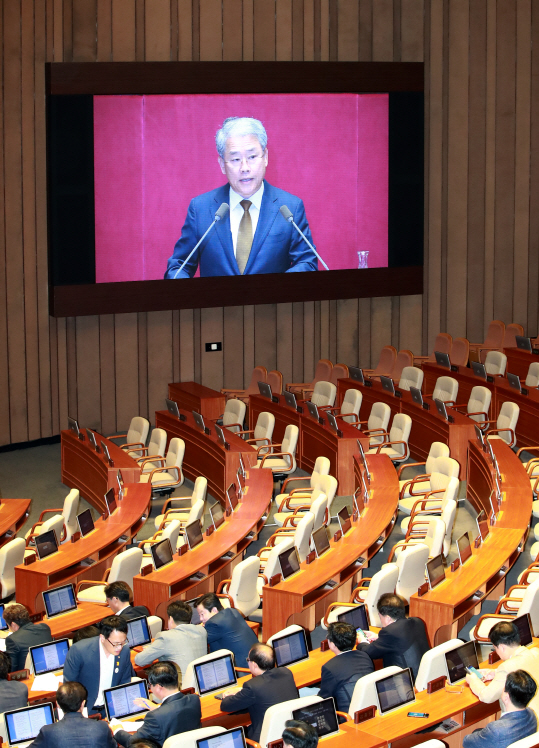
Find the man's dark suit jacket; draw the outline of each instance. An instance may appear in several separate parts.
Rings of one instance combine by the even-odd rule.
[[[264,181],[264,189],[259,216],[250,254],[243,275],[252,274],[315,271],[319,269],[316,256],[290,223],[279,214],[280,206],[286,205],[293,214],[293,219],[312,244],[312,239],[302,200]],[[195,197],[191,202],[181,236],[174,248],[174,253],[168,260],[165,278],[171,279],[192,277],[200,264],[200,277],[240,275],[234,252],[229,213],[217,223],[180,273],[180,267],[214,219],[216,212],[222,203],[229,203],[231,185],[227,184],[219,188]]]
[[[66,713],[60,721],[50,725],[43,726],[34,741],[30,744],[30,748],[117,748],[116,742],[109,727],[107,722],[87,719],[79,712]]]
[[[127,621],[141,616],[150,616],[149,610],[144,606],[129,606],[121,611],[119,615]]]
[[[199,695],[178,693],[169,696],[161,706],[154,710],[147,713],[144,719],[144,723],[133,736],[122,729],[115,733],[115,738],[120,745],[128,747],[132,739],[139,738],[151,738],[162,745],[166,739],[174,735],[192,730],[199,729],[201,725],[201,710],[200,699]]]
[[[28,702],[28,687],[24,683],[17,681],[0,680],[0,713],[25,707]]]
[[[224,698],[221,702],[221,711],[229,713],[247,709],[251,720],[251,725],[248,729],[248,738],[258,743],[266,711],[269,707],[289,700],[298,698],[298,691],[291,671],[285,666],[266,671],[262,674],[247,681],[239,692]]]
[[[357,649],[367,653],[372,660],[382,658],[384,667],[393,666],[404,668],[410,667],[415,680],[422,656],[430,649],[424,622],[418,618],[407,618],[398,620],[385,627],[380,629],[378,639],[369,644],[365,643],[358,644]]]
[[[321,676],[321,686],[319,694],[322,698],[335,697],[337,711],[348,712],[352,696],[357,680],[370,673],[374,672],[374,665],[369,656],[358,649],[341,653],[330,660],[322,667]]]
[[[67,655],[63,671],[64,682],[69,681],[75,681],[84,685],[88,692],[87,705],[89,712],[92,711],[99,691],[100,671],[100,636],[78,641],[70,649]],[[134,673],[131,663],[129,646],[125,646],[120,652],[113,655],[115,660],[111,687],[129,682]]]
[[[45,623],[36,623],[29,622],[10,635],[5,639],[6,645],[6,651],[9,655],[11,659],[11,672],[23,669],[25,665],[26,658],[28,653],[29,647],[47,643],[52,641],[52,637],[50,627]]]
[[[225,608],[209,619],[205,625],[210,653],[222,649],[228,649],[234,653],[236,667],[247,667],[247,658],[250,648],[259,641],[238,610],[230,608]]]

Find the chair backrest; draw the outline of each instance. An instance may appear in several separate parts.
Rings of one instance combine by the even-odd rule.
[[[314,386],[319,381],[330,381],[333,365],[331,361],[327,359],[320,359],[317,364],[311,386]]]
[[[299,434],[299,428],[294,425],[290,424],[286,427],[280,451],[292,454],[292,464],[290,472],[294,472],[296,469],[296,460],[295,456]],[[289,460],[286,457],[282,459]]]
[[[398,578],[396,584],[396,594],[401,595],[409,602],[412,594],[416,593],[419,587],[424,583],[425,577],[425,568],[429,555],[429,546],[422,544],[418,544],[404,549],[398,556],[396,561],[399,571]]]
[[[121,581],[126,582],[133,589],[133,577],[140,573],[143,557],[143,553],[142,549],[136,548],[131,548],[116,555],[113,561],[108,579],[109,585],[114,581]]]
[[[256,366],[253,370],[250,382],[245,392],[247,394],[259,394],[258,381],[267,382],[267,371],[266,367],[262,366]]]
[[[24,561],[25,547],[25,540],[22,538],[15,538],[0,548],[0,573],[1,595],[2,599],[7,597],[15,592],[15,566],[21,565]]]
[[[444,401],[444,402],[451,401],[455,402],[457,397],[459,385],[457,380],[452,377],[446,376],[442,376],[437,379],[434,391],[432,395],[433,399],[438,399]]]
[[[429,682],[437,678],[447,675],[446,666],[445,653],[454,650],[463,644],[462,639],[451,639],[429,650],[423,655],[419,666],[415,683],[415,687],[418,692],[425,691]]]
[[[389,440],[393,442],[404,441],[407,445],[412,425],[412,420],[409,415],[401,413],[396,413],[393,418],[392,425],[389,434]],[[393,444],[392,448],[398,452],[403,458],[407,452],[405,444]]]
[[[248,616],[260,606],[260,599],[257,588],[258,575],[260,571],[260,559],[255,555],[249,557],[235,566],[233,571],[230,585],[227,593],[233,599],[234,605],[243,615]]]
[[[370,583],[365,600],[365,605],[369,615],[369,621],[371,626],[380,627],[381,623],[376,606],[381,595],[385,593],[393,593],[395,589],[399,574],[399,569],[396,563],[387,563],[377,572],[373,576]]]
[[[270,385],[272,393],[275,395],[282,395],[283,380],[283,376],[281,372],[277,370],[273,370],[268,373],[267,378],[267,383]]]
[[[148,456],[158,455],[165,456],[165,452],[167,439],[167,434],[165,430],[160,428],[154,428],[152,431],[150,441],[148,448]]]
[[[78,531],[77,515],[78,513],[80,497],[79,490],[74,488],[68,494],[64,500],[62,515],[64,519],[64,523],[66,530],[66,540],[69,541],[74,533]]]
[[[336,363],[333,367],[331,374],[330,380],[337,387],[338,379],[349,378],[349,370],[347,365],[340,363]]]
[[[435,465],[435,462],[438,457],[449,457],[450,453],[449,446],[441,442],[432,442],[426,462],[425,467],[425,473],[431,474],[433,470]]]
[[[516,336],[524,336],[524,330],[523,326],[517,323],[512,323],[507,325],[505,330],[503,342],[503,348],[512,348],[516,347]]]
[[[204,500],[198,499],[192,504],[186,524],[189,524],[197,520],[202,520],[204,513]]]
[[[233,651],[226,649],[221,649],[194,659],[187,667],[182,679],[182,689],[190,688],[194,688],[197,694],[198,690],[195,675],[194,666],[200,664],[217,659],[227,654],[233,655]]]
[[[246,408],[246,404],[240,400],[232,398],[226,402],[225,411],[223,415],[223,427],[229,428],[231,431],[236,432],[243,429],[243,425],[245,417]],[[233,424],[240,424],[238,426]]]
[[[64,524],[64,518],[62,514],[54,515],[47,520],[38,528],[37,535],[41,535],[46,532],[53,530],[55,531],[58,542],[60,542],[63,530]]]
[[[328,475],[330,470],[330,461],[328,457],[320,456],[316,458],[312,474],[311,475],[311,487],[313,487],[313,480],[317,481],[321,475]]]
[[[505,325],[503,321],[497,320],[493,320],[490,324],[488,329],[486,338],[483,345],[486,347],[495,348],[502,348],[503,344],[505,329]]]
[[[437,517],[430,517],[426,537],[421,542],[427,544],[429,547],[429,557],[434,557],[442,553],[446,531],[445,521]]]
[[[520,410],[519,406],[515,403],[507,401],[502,404],[498,417],[496,425],[497,429],[510,429],[515,432],[519,416]],[[512,446],[512,437],[510,431],[500,431],[497,435],[507,443]]]
[[[171,520],[165,527],[159,537],[159,540],[169,539],[172,547],[173,553],[175,553],[178,545],[178,541],[179,535],[181,528],[181,522],[178,520]]]
[[[452,500],[456,502],[458,501],[458,497],[460,486],[460,480],[456,477],[451,477],[443,494],[442,495],[442,508],[448,500]]]
[[[539,387],[539,362],[536,361],[531,363],[529,367],[527,376],[525,382],[526,387]]]
[[[163,620],[159,617],[151,614],[148,618],[148,626],[149,624],[151,638],[153,639],[162,631],[163,627]]]
[[[294,536],[294,543],[297,549],[300,560],[302,564],[310,551],[310,539],[313,531],[314,517],[313,512],[307,511],[299,522],[298,522]]]
[[[382,402],[375,402],[372,406],[367,425],[367,430],[380,429],[387,431],[391,412],[389,405]],[[384,437],[374,435],[370,439],[371,445],[376,445],[382,443]]]
[[[318,492],[316,498],[311,502],[309,511],[312,513],[314,518],[313,523],[313,532],[319,529],[322,525],[326,524],[326,513],[328,505],[328,501],[327,496],[322,492]]]
[[[332,476],[328,475],[325,475],[320,477],[319,485],[321,490],[326,495],[328,503],[328,513],[331,513],[332,504],[335,497],[338,486],[338,480]]]
[[[455,500],[449,499],[444,502],[441,518],[445,525],[445,530],[443,542],[443,552],[444,556],[448,556],[451,545],[451,539],[456,513],[457,504]]]
[[[313,695],[286,701],[280,703],[269,707],[265,713],[260,735],[259,742],[260,748],[265,748],[269,742],[280,739],[285,728],[285,722],[292,719],[292,712],[298,709],[303,708],[322,700],[321,696]]]
[[[509,745],[508,748],[534,748],[539,745],[539,736],[537,733],[533,733],[533,734],[527,737],[514,742]]]
[[[271,441],[275,424],[275,417],[272,413],[266,412],[261,412],[258,417],[254,432],[253,438],[258,439],[268,438],[271,443]],[[256,443],[256,447],[262,446],[266,443],[261,441]]]
[[[149,421],[147,419],[140,416],[132,417],[126,438],[126,443],[140,443],[145,444],[148,436],[150,425]]]
[[[407,349],[403,349],[398,352],[396,357],[394,365],[390,376],[395,381],[399,381],[402,375],[404,368],[413,366],[413,352]]]
[[[199,500],[205,503],[207,492],[207,478],[202,476],[198,476],[195,481],[191,498],[191,507]]]
[[[281,542],[272,547],[266,558],[266,563],[264,569],[264,574],[269,581],[273,575],[282,573],[278,558],[279,554],[292,548],[294,545],[295,538],[292,534]]]
[[[350,423],[358,420],[363,396],[361,391],[351,388],[346,391],[340,410],[342,415],[349,414],[351,415],[342,419],[346,422]]]
[[[402,671],[402,668],[395,666],[389,666],[376,671],[362,677],[356,682],[350,703],[348,714],[353,717],[355,712],[370,706],[377,706],[378,702],[376,691],[375,683],[384,678],[395,674]]]
[[[489,351],[486,356],[485,361],[485,368],[488,375],[504,375],[505,373],[507,362],[507,356],[503,353],[499,351]]]
[[[411,386],[421,390],[423,382],[424,374],[423,370],[413,366],[405,366],[402,370],[398,386],[400,390],[409,391]]]
[[[335,401],[336,393],[336,386],[332,383],[328,381],[320,381],[315,384],[311,399],[312,402],[319,407],[324,406],[333,406]]]
[[[385,375],[386,376],[391,376],[395,363],[397,355],[397,351],[395,347],[391,345],[387,345],[382,348],[377,366],[372,373],[373,376]]]
[[[460,337],[454,339],[452,343],[450,359],[453,365],[462,366],[467,366],[469,358],[469,352],[470,344],[468,339]]]
[[[213,726],[209,727],[205,727],[171,736],[165,740],[162,748],[197,748],[197,740],[205,739],[221,733],[225,732],[225,728],[217,726]]]
[[[178,437],[175,437],[170,440],[165,461],[165,466],[168,468],[177,468],[179,472],[179,477],[182,478],[182,473],[181,469],[185,451],[185,444],[184,440]]]
[[[467,405],[467,410],[468,414],[475,413],[479,413],[479,415],[470,415],[471,419],[477,422],[487,420],[489,411],[492,393],[488,388],[481,386],[473,386]]]
[[[274,639],[294,633],[303,630],[302,627],[297,624],[293,624],[278,632],[269,638],[266,642],[268,646],[272,646],[272,643]]]
[[[537,627],[539,626],[539,580],[531,583],[525,590],[521,605],[518,607],[518,617],[529,612],[533,631],[539,630]]]
[[[446,353],[449,355],[451,354],[452,344],[452,336],[447,333],[438,333],[435,340],[433,351],[433,360],[434,358],[434,352],[439,352]]]
[[[460,465],[456,459],[449,457],[441,456],[436,459],[435,465],[433,473],[438,473],[446,477],[446,480],[442,484],[438,483],[438,485],[432,487],[432,478],[431,481],[431,486],[433,491],[439,488],[446,488],[449,478],[455,477],[458,478],[460,471]]]

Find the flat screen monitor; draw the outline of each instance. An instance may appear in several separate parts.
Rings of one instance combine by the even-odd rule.
[[[406,668],[400,672],[382,679],[375,682],[380,714],[385,714],[415,702],[415,696],[410,668]]]
[[[228,505],[229,503],[229,508],[233,511],[237,506],[239,501],[236,487],[235,483],[231,483],[226,490],[226,494]]]
[[[344,506],[338,513],[338,519],[341,531],[343,535],[351,529],[351,524],[350,513],[348,507]]]
[[[489,534],[489,525],[488,520],[484,511],[485,510],[481,510],[476,520],[478,528],[479,533],[483,541],[486,539]]]
[[[180,418],[180,414],[179,409],[177,402],[166,398],[165,400],[167,409],[170,414],[178,418],[179,419]]]
[[[435,351],[435,358],[437,365],[445,368],[450,369],[451,367],[449,354],[443,352]]]
[[[448,415],[446,406],[445,402],[435,397],[434,401],[439,415],[446,421],[448,421]]]
[[[39,559],[42,560],[47,557],[58,551],[58,542],[55,530],[50,530],[44,533],[43,533],[35,538],[36,548],[37,554]]]
[[[224,689],[235,685],[237,681],[233,660],[231,654],[227,654],[220,657],[198,664],[194,664],[195,677],[197,684],[197,689],[200,696],[218,690]]]
[[[195,411],[192,411],[192,413],[195,423],[200,430],[204,432],[206,428],[203,416],[199,413]]]
[[[357,443],[358,449],[363,466],[364,467],[368,483],[370,483],[371,479],[371,475],[368,466],[364,450],[362,445],[360,439],[356,439]]]
[[[485,447],[485,441],[483,433],[480,428],[476,425],[474,427],[477,439],[484,450]]]
[[[421,390],[415,387],[411,386],[410,387],[410,393],[413,401],[421,407],[423,406],[423,399],[422,395]]]
[[[328,532],[325,526],[323,525],[319,528],[313,532],[312,537],[314,546],[316,553],[317,558],[320,558],[324,553],[330,549],[330,545],[329,541]]]
[[[1,605],[0,606],[0,631],[5,631],[9,628],[3,617],[4,613],[5,605],[3,604]]]
[[[445,570],[441,554],[434,557],[428,561],[426,565],[428,582],[431,590],[433,589],[445,579]]]
[[[395,394],[395,389],[393,381],[390,377],[382,375],[381,374],[380,378],[383,389],[393,395]]]
[[[326,415],[328,423],[328,424],[332,430],[336,432],[340,431],[338,423],[336,418],[334,414],[327,410]]]
[[[77,520],[80,532],[83,538],[95,529],[94,523],[91,511],[89,508],[77,516]]]
[[[228,443],[223,428],[219,424],[215,423],[214,425],[218,441],[220,445],[226,448]]]
[[[354,504],[357,511],[359,517],[361,517],[362,512],[364,511],[365,505],[365,489],[361,486],[356,489],[354,496]]]
[[[462,644],[463,645],[445,653],[446,666],[447,670],[447,676],[450,683],[453,684],[466,677],[466,667],[472,667],[478,670],[479,666],[476,640]]]
[[[144,713],[148,711],[147,706],[140,706],[135,703],[136,699],[148,699],[147,680],[141,680],[121,685],[104,690],[104,694],[106,714],[109,721],[114,718],[120,720]]]
[[[210,513],[214,528],[216,531],[221,525],[225,521],[225,517],[221,505],[217,502],[212,506],[210,508]]]
[[[271,385],[265,382],[258,381],[258,387],[260,395],[269,399],[270,400],[272,400],[272,394]]]
[[[130,649],[137,646],[142,646],[151,643],[151,633],[149,627],[147,616],[140,616],[127,621],[128,631],[127,636]]]
[[[286,404],[290,407],[297,411],[297,403],[295,394],[287,391],[284,391],[283,396],[284,394],[284,399]]]
[[[107,461],[110,463],[112,462],[107,444],[103,441],[101,439],[100,443],[102,451]]]
[[[245,490],[246,485],[246,481],[245,477],[242,473],[241,468],[238,468],[237,474],[236,476],[237,478],[239,491],[242,496]]]
[[[170,540],[171,539],[167,538],[157,543],[150,546],[153,563],[155,570],[158,570],[172,562],[173,558],[173,551]]]
[[[518,391],[519,392],[523,391],[522,390],[520,379],[518,375],[507,372],[507,379],[510,386],[512,388]]]
[[[3,713],[7,730],[7,741],[10,746],[19,745],[36,738],[42,726],[53,724],[55,720],[52,703],[46,703],[30,707],[26,707],[16,710]]]
[[[349,377],[354,380],[364,384],[364,377],[362,369],[358,367],[349,366]]]
[[[513,619],[513,622],[517,627],[519,631],[521,646],[527,646],[533,642],[533,631],[530,614],[526,613]]]
[[[531,353],[532,349],[531,339],[529,337],[521,336],[517,336],[515,337],[517,348],[523,350],[527,351]]]
[[[75,433],[78,438],[81,438],[80,430],[79,428],[78,421],[68,416],[68,428]]]
[[[98,448],[94,432],[89,429],[85,429],[88,440],[91,445],[94,449],[96,452]]]
[[[282,575],[282,579],[285,580],[300,571],[300,565],[299,556],[296,548],[294,545],[293,547],[280,553],[278,557]]]
[[[239,460],[239,468],[241,471],[244,478],[246,478],[246,472],[245,467],[242,456],[240,453]]]
[[[472,556],[472,550],[470,538],[468,531],[461,536],[457,540],[457,547],[461,566]]]
[[[471,361],[471,367],[473,372],[475,376],[482,379],[486,381],[487,375],[485,364],[479,362]]]
[[[307,401],[306,404],[309,415],[314,419],[318,421],[319,419],[319,415],[318,408],[315,403],[311,402],[312,401]]]
[[[246,748],[245,736],[242,727],[238,727],[206,738],[198,739],[196,742],[197,748]]]
[[[347,623],[353,626],[356,630],[368,631],[369,629],[365,605],[360,605],[349,608],[344,612],[337,615],[337,620],[340,622]]]
[[[276,666],[281,667],[287,666],[308,659],[309,655],[305,631],[302,629],[283,636],[273,638],[271,644],[274,650]]]
[[[61,639],[42,645],[37,645],[29,648],[33,670],[36,676],[51,672],[57,671],[63,668],[69,649],[69,642],[66,637],[65,639]]]
[[[118,490],[118,496],[119,500],[123,500],[124,490],[124,481],[120,469],[118,469],[116,476],[117,480]]]
[[[334,698],[331,697],[305,707],[292,711],[292,718],[312,725],[317,731],[319,738],[325,737],[339,733],[339,728]]]
[[[107,492],[104,497],[108,512],[110,517],[117,508],[117,506],[114,488],[110,488]]]
[[[69,584],[49,590],[45,591],[42,594],[47,616],[49,619],[53,617],[73,610],[77,610],[77,604],[73,584]]]
[[[185,534],[189,547],[191,550],[198,545],[203,542],[202,528],[200,520],[196,520],[185,527]]]

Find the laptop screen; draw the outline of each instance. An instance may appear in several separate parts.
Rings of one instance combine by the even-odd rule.
[[[236,507],[238,503],[238,498],[237,491],[235,483],[231,483],[228,487],[226,491],[227,499],[230,505],[230,509],[233,511]]]
[[[190,549],[192,549],[203,541],[202,531],[201,524],[200,520],[196,520],[185,527],[185,532],[188,544]]]
[[[36,545],[36,549],[39,559],[41,560],[58,551],[58,542],[56,536],[55,530],[50,530],[40,535],[35,538]]]
[[[69,644],[68,639],[60,639],[44,645],[40,645],[29,648],[34,672],[36,676],[62,669],[69,650]]]
[[[158,570],[164,566],[171,563],[173,559],[173,552],[170,540],[171,539],[167,538],[160,542],[152,545],[150,547],[153,562],[155,570]]]
[[[410,391],[412,399],[416,403],[421,406],[423,405],[423,400],[421,390],[415,387],[411,386],[410,387]]]
[[[354,494],[354,503],[359,516],[360,516],[364,510],[365,506],[365,493],[364,488],[360,486],[356,490]]]
[[[429,584],[431,589],[433,589],[445,579],[445,570],[441,554],[428,561],[426,565]]]
[[[389,377],[382,375],[381,374],[380,378],[383,389],[391,393],[391,394],[395,394],[395,390],[393,380]]]
[[[518,375],[507,372],[507,379],[510,386],[516,390],[520,392],[521,392],[521,384]]]
[[[223,428],[218,424],[214,424],[216,433],[218,440],[219,444],[221,444],[224,448],[227,443],[225,434]]]
[[[149,628],[147,616],[141,616],[127,621],[128,629],[127,636],[130,648],[151,643],[151,634]]]
[[[443,352],[435,351],[435,358],[437,365],[445,368],[450,369],[451,365],[450,362],[450,358],[448,354]]]
[[[350,530],[351,526],[350,514],[347,506],[344,506],[338,513],[338,519],[341,531],[343,535]]]
[[[339,729],[334,699],[331,697],[305,707],[292,711],[292,718],[312,725],[317,730],[319,739],[320,738],[338,733]]]
[[[448,420],[448,416],[445,402],[435,397],[434,401],[439,415],[447,421]]]
[[[529,614],[525,614],[513,619],[513,623],[518,627],[520,638],[520,642],[521,646],[527,646],[532,643],[533,637],[533,633],[530,616]]]
[[[211,736],[207,738],[198,739],[196,742],[197,748],[246,748],[245,739],[242,726],[234,729]]]
[[[268,383],[259,381],[258,383],[258,387],[260,394],[261,395],[271,400],[272,398],[272,392],[271,387]]]
[[[95,437],[95,434],[89,429],[85,429],[87,436],[88,440],[94,449],[97,451],[97,445]]]
[[[107,506],[109,517],[116,510],[117,506],[115,495],[114,488],[110,488],[104,496],[106,505]]]
[[[217,503],[210,507],[210,512],[212,520],[215,530],[217,530],[219,526],[223,523],[225,519],[223,511],[221,505]]]
[[[525,350],[531,353],[532,351],[531,339],[529,337],[521,336],[516,336],[515,338],[517,346],[520,350]]]
[[[82,537],[86,536],[95,529],[94,524],[93,517],[92,519],[91,509],[88,509],[83,512],[77,516],[77,520]]]
[[[124,481],[120,470],[119,468],[116,475],[118,487],[118,496],[120,500],[123,498],[124,486]]]
[[[466,677],[466,667],[474,667],[478,670],[479,666],[476,645],[476,641],[470,641],[455,649],[445,653],[445,657],[448,676],[448,680],[452,684]]]
[[[192,414],[195,421],[195,423],[201,431],[205,431],[205,425],[203,417],[201,414],[195,411],[192,411]]]
[[[54,720],[53,707],[52,702],[31,707],[27,707],[13,711],[4,713],[6,728],[7,726],[7,737],[9,745],[16,745],[36,738],[41,728],[45,725],[54,724]]]
[[[285,402],[288,406],[294,408],[292,409],[297,410],[297,403],[295,394],[287,391],[284,391],[283,395],[284,395]]]
[[[485,441],[484,436],[480,428],[476,425],[474,427],[477,439],[483,448],[485,447]]]
[[[0,604],[0,631],[3,631],[7,630],[8,626],[3,617],[5,606],[3,603],[1,606]]]
[[[326,413],[328,424],[332,429],[333,430],[337,432],[339,430],[339,426],[336,418],[334,414],[328,411]]]
[[[313,543],[315,548],[316,554],[318,558],[330,548],[328,533],[326,527],[322,525],[318,530],[314,531],[312,535]]]
[[[319,418],[318,408],[317,408],[316,404],[309,401],[306,402],[307,409],[309,413],[313,419],[318,420]]]
[[[195,675],[200,696],[213,691],[235,685],[237,680],[231,655],[227,654],[215,659],[209,661],[194,665]]]
[[[176,416],[178,418],[180,417],[179,410],[177,402],[174,401],[169,399],[165,399],[166,404],[168,412],[172,415]]]
[[[42,593],[48,619],[49,618],[73,610],[77,610],[77,605],[75,597],[73,584],[68,584]]]
[[[369,626],[366,612],[365,605],[358,605],[347,610],[336,617],[339,622],[347,623],[351,625],[357,630],[359,629],[365,631],[369,631]]]
[[[294,545],[293,547],[279,554],[279,562],[281,569],[281,573],[284,581],[300,570],[300,563],[297,550]]]
[[[471,364],[472,369],[475,376],[486,380],[487,374],[485,365],[483,363],[472,361]]]
[[[135,681],[135,682],[117,686],[110,689],[105,689],[104,692],[106,713],[109,721],[113,718],[120,720],[149,711],[146,706],[139,706],[135,704],[135,700],[141,698],[148,699],[148,691],[146,680]]]
[[[304,630],[303,629],[278,638],[273,638],[271,644],[275,653],[275,659],[277,667],[283,667],[309,658],[307,643]]]
[[[371,475],[368,466],[364,450],[362,445],[360,439],[356,440],[361,460],[365,470],[368,482],[370,483],[371,479]]]
[[[488,520],[484,511],[485,510],[481,510],[477,518],[477,522],[479,533],[483,541],[486,539],[489,534],[489,525]]]
[[[380,680],[375,683],[381,714],[385,714],[391,711],[402,707],[415,701],[415,697],[410,669],[406,668],[405,670]]]
[[[358,367],[349,366],[349,377],[354,380],[364,384],[364,377],[362,369]]]
[[[100,441],[101,448],[106,459],[110,464],[111,460],[109,451],[108,447],[106,443],[102,441]]]
[[[78,437],[80,434],[79,426],[77,420],[70,417],[68,417],[68,428],[74,432]]]
[[[462,565],[472,556],[472,551],[469,534],[467,532],[457,539],[457,546],[460,562]]]

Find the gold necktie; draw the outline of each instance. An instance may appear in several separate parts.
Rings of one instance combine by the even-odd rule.
[[[243,274],[247,264],[253,240],[253,236],[252,223],[249,209],[252,203],[248,200],[242,200],[240,203],[244,210],[244,214],[241,219],[238,232],[236,250],[236,259],[241,274]]]

